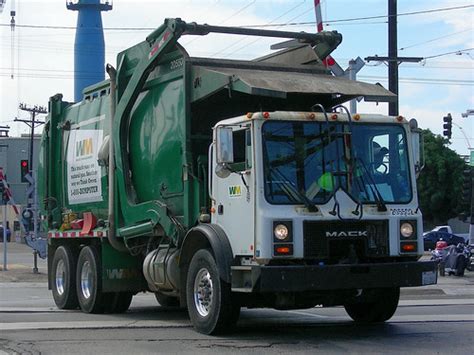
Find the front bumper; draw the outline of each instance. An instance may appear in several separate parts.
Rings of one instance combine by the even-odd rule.
[[[404,287],[409,287],[429,285],[437,283],[436,263],[432,261],[410,262],[347,265],[307,266],[252,266],[249,271],[251,275],[250,279],[252,286],[247,283],[246,292],[293,292],[362,289],[371,288]],[[233,283],[233,291],[243,291],[242,286]]]

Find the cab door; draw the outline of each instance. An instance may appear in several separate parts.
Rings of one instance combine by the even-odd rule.
[[[255,199],[254,182],[251,124],[243,125],[227,126],[233,129],[231,141],[227,146],[221,144],[221,149],[231,149],[232,162],[217,164],[217,153],[218,147],[214,145],[212,164],[211,162],[212,176],[211,193],[213,200],[213,212],[211,221],[222,227],[230,241],[234,255],[253,255],[254,245],[254,223]]]

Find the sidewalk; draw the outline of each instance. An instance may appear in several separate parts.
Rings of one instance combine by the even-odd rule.
[[[4,263],[4,243],[0,241],[0,283],[9,282],[32,282],[36,283],[41,282],[47,282],[47,260],[45,259],[37,258],[38,274],[33,273],[34,262],[33,249],[26,245],[12,241],[13,242],[8,243],[7,250],[7,271],[3,271]]]
[[[0,242],[0,283],[11,282],[31,282],[36,283],[47,282],[47,261],[38,257],[38,274],[33,274],[33,258],[32,249],[26,245],[13,242],[9,242],[7,247],[8,257],[8,270],[3,272],[3,251],[4,245]],[[442,277],[438,276],[438,284],[421,287],[403,288],[401,294],[401,299],[426,298],[454,298],[462,296],[466,296],[474,298],[474,272],[470,272],[466,270],[464,277],[448,276]],[[427,260],[430,256],[424,255],[421,260]]]

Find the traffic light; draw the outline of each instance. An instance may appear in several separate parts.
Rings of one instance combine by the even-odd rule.
[[[20,161],[20,170],[21,182],[28,182],[28,180],[26,178],[26,176],[29,172],[29,161],[25,159],[24,159]]]
[[[451,139],[452,133],[452,117],[450,113],[448,113],[447,116],[443,117],[444,124],[443,125],[443,136],[448,137],[446,138]]]
[[[461,210],[460,219],[464,221],[470,216],[472,222],[474,209],[473,202],[474,197],[473,193],[474,185],[474,168],[473,167],[463,170],[463,175],[461,197]]]

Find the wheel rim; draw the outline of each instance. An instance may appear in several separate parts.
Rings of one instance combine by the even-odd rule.
[[[88,299],[91,297],[92,279],[92,271],[91,266],[89,261],[85,261],[83,265],[82,264],[81,277],[81,291],[84,298]]]
[[[63,260],[59,260],[56,267],[55,282],[57,293],[61,296],[64,294],[65,290],[65,265]]]
[[[212,279],[210,274],[208,270],[202,267],[196,275],[194,283],[194,301],[195,307],[198,312],[200,316],[204,317],[208,316],[212,307],[213,285]]]

